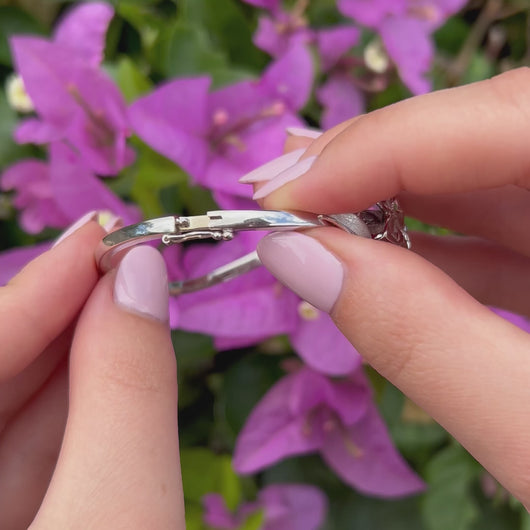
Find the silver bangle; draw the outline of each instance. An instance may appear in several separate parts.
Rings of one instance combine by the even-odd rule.
[[[373,208],[356,213],[326,215],[303,212],[296,212],[261,210],[227,210],[211,211],[199,216],[171,216],[148,220],[116,230],[104,237],[96,250],[96,260],[101,271],[106,272],[115,266],[123,254],[133,246],[149,241],[159,239],[165,246],[197,239],[231,240],[237,232],[250,230],[283,231],[298,230],[332,225],[358,236],[391,242],[410,249],[410,241],[405,227],[403,213],[396,199],[391,199],[376,204]],[[177,295],[203,289],[236,277],[261,265],[257,252],[252,252],[216,269],[204,276],[170,283],[170,294]]]

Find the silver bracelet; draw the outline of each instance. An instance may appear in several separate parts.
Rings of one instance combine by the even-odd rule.
[[[153,240],[160,239],[165,246],[197,239],[232,240],[236,232],[252,230],[279,231],[288,231],[327,226],[335,226],[357,236],[390,242],[410,249],[410,242],[404,222],[403,213],[396,198],[378,203],[370,209],[355,213],[326,215],[303,212],[297,212],[262,210],[227,210],[211,211],[199,216],[170,216],[148,220],[116,230],[104,237],[96,250],[96,260],[101,271],[106,272],[115,266],[123,254],[133,246]],[[257,252],[254,251],[200,277],[169,283],[170,294],[177,295],[203,289],[239,276],[261,265]]]

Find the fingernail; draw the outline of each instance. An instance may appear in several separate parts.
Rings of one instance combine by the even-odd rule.
[[[76,231],[89,222],[97,219],[98,215],[98,211],[90,211],[75,222],[58,237],[52,246],[52,248],[59,244]]]
[[[259,242],[257,248],[259,257],[265,267],[283,284],[318,309],[329,313],[333,307],[341,292],[344,275],[344,270],[341,262],[318,241],[306,235],[295,232],[278,232],[268,235]]]
[[[168,310],[169,300],[167,270],[162,256],[156,249],[146,246],[139,246],[129,251],[119,264],[115,280],[114,297],[116,304],[129,312],[152,318],[166,323],[169,317]]]
[[[299,137],[305,137],[315,139],[321,136],[323,132],[316,129],[305,128],[297,127],[288,127],[286,130],[287,134],[292,136]]]
[[[271,180],[273,178],[286,169],[294,165],[299,159],[301,155],[305,152],[306,148],[300,148],[272,160],[248,173],[239,179],[239,183],[251,183]]]
[[[313,164],[317,157],[316,155],[304,159],[298,162],[294,165],[285,170],[264,185],[253,195],[253,199],[255,200],[263,198],[287,183],[299,177],[308,171]]]

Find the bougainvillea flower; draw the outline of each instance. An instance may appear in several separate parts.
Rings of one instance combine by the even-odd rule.
[[[15,191],[13,203],[17,209],[21,211],[20,222],[23,229],[29,233],[38,233],[46,227],[57,228],[64,228],[88,211],[95,210],[108,211],[122,218],[124,223],[129,224],[139,221],[140,215],[138,209],[125,204],[85,165],[79,155],[63,142],[54,142],[50,147],[50,162],[29,159],[21,161],[8,168],[0,177],[0,189]]]
[[[287,334],[295,351],[309,365],[314,369],[330,375],[346,375],[356,369],[362,361],[359,354],[336,327],[329,316],[303,301],[283,286],[265,269],[265,268],[261,267],[231,281],[200,291],[172,298],[170,304],[171,326],[213,336],[216,347],[222,350],[243,347],[256,344],[265,339],[282,334]],[[255,249],[262,234],[247,232],[239,235],[234,241],[209,245],[195,245],[182,252],[181,248],[171,247],[164,251],[170,279],[175,280],[204,275],[216,267],[224,265]]]
[[[302,14],[280,10],[276,10],[269,15],[263,15],[259,17],[257,29],[253,37],[253,41],[256,46],[274,57],[280,57],[289,50],[291,46],[310,44],[314,37],[314,31],[309,26],[307,21]]]
[[[520,315],[504,310],[496,308],[489,308],[499,316],[510,322],[524,331],[530,334],[530,318]]]
[[[225,199],[228,194],[249,200],[252,193],[251,188],[238,182],[239,177],[282,153],[286,127],[303,125],[295,113],[304,105],[310,94],[313,74],[311,56],[303,46],[297,46],[269,66],[260,80],[241,82],[210,92],[210,80],[206,77],[173,80],[133,104],[130,109],[131,122],[138,135],[149,145],[182,167],[200,184],[213,190],[215,198],[222,208],[233,208],[233,203],[226,204]],[[248,200],[247,208],[252,208],[252,203]]]
[[[268,392],[251,413],[237,439],[233,462],[234,470],[243,474],[257,472],[287,457],[318,451],[324,460],[342,480],[363,493],[385,497],[395,497],[418,493],[424,489],[424,483],[409,467],[396,450],[375,405],[371,400],[370,389],[360,369],[347,379],[332,380],[306,367],[283,378]]]
[[[317,91],[317,98],[323,107],[321,122],[322,128],[328,129],[365,111],[365,104],[363,91],[359,88],[352,70],[352,61],[348,54],[352,48],[359,42],[360,32],[358,28],[352,26],[346,25],[315,31],[315,41],[321,62],[323,71],[327,74],[327,79]]]
[[[279,57],[285,53],[292,45],[307,44],[313,39],[313,31],[309,26],[307,19],[304,16],[304,6],[300,9],[295,6],[291,11],[287,11],[282,8],[280,0],[243,0],[247,3],[263,9],[268,12],[260,16],[258,20],[258,26],[253,37],[254,44],[274,57]]]
[[[20,211],[19,224],[27,232],[33,234],[41,232],[45,227],[62,228],[68,225],[68,218],[61,210],[53,196],[50,179],[50,169],[49,164],[43,161],[34,159],[28,159],[17,162],[7,169],[0,177],[0,189],[7,191],[12,190],[16,191],[12,204]]]
[[[426,75],[431,65],[434,54],[434,49],[431,39],[431,33],[446,21],[448,17],[455,13],[465,5],[465,0],[338,0],[338,6],[342,13],[352,18],[357,22],[373,29],[379,33],[389,56],[397,67],[400,76],[413,94],[423,93],[430,90],[430,83],[427,79]]]
[[[0,286],[5,286],[12,277],[13,277],[28,263],[50,248],[51,244],[50,242],[46,242],[31,246],[12,249],[0,253]]]
[[[213,336],[218,347],[220,342],[225,349],[255,344],[266,338],[291,332],[296,328],[297,319],[295,295],[281,286],[265,268],[261,267],[230,281],[201,291],[179,296],[176,301],[178,315],[178,327],[190,331],[205,333]],[[171,247],[164,252],[167,262],[170,279],[182,279],[177,276],[192,277],[200,276],[249,252],[256,244],[261,234],[244,233],[239,235],[232,241],[226,243],[195,245],[186,250],[180,258],[182,264],[176,265],[179,258]]]
[[[94,68],[98,67],[102,61],[105,45],[105,40],[108,26],[114,14],[113,8],[106,2],[88,2],[83,3],[72,9],[61,19],[54,32],[53,42],[72,50],[78,58]]]
[[[307,365],[321,373],[333,376],[338,376],[350,374],[359,367],[362,361],[361,357],[352,345],[337,328],[329,315],[315,308],[306,302],[298,299],[297,311],[299,317],[295,330],[289,334],[290,341],[297,354],[304,360]]]
[[[266,486],[258,494],[256,501],[241,504],[235,513],[229,511],[222,496],[218,494],[209,494],[203,497],[204,515],[204,522],[214,530],[230,530],[240,528],[250,514],[263,510],[263,523],[262,530],[316,530],[324,521],[327,510],[327,499],[320,489],[313,486],[302,484],[279,484]]]
[[[17,72],[23,79],[25,88],[39,117],[23,121],[15,133],[15,140],[21,143],[48,143],[59,140],[66,140],[79,151],[86,165],[99,175],[114,175],[133,161],[134,153],[126,144],[126,138],[130,133],[125,102],[118,89],[106,74],[94,66],[101,56],[105,21],[108,16],[108,11],[99,14],[99,18],[93,16],[93,10],[83,5],[78,13],[67,18],[64,27],[59,26],[56,36],[57,42],[35,37],[13,37],[10,42]],[[95,17],[99,23],[95,26],[87,25],[86,32],[87,44],[69,45],[68,41],[77,26],[82,26],[84,15],[91,24]]]

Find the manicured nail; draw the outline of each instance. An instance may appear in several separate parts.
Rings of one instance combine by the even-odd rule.
[[[295,232],[275,232],[260,240],[257,247],[259,257],[265,267],[283,284],[318,309],[329,313],[333,307],[341,292],[344,275],[344,270],[341,262],[319,242],[309,236]]]
[[[287,127],[286,131],[288,135],[298,137],[303,137],[315,139],[321,136],[323,132],[316,129],[305,128],[297,127]]]
[[[267,163],[257,168],[240,178],[238,182],[245,183],[251,183],[271,180],[273,178],[286,169],[294,165],[305,151],[307,148],[300,148],[274,159]]]
[[[52,247],[56,246],[83,226],[87,224],[88,222],[96,220],[98,216],[98,211],[90,211],[84,215],[74,223],[59,236],[54,243]]]
[[[114,297],[116,304],[127,311],[149,317],[166,323],[169,317],[168,310],[169,299],[167,271],[163,256],[155,249],[148,246],[139,246],[129,251],[119,264],[115,280]]]
[[[253,195],[253,199],[255,200],[263,198],[287,183],[299,177],[308,171],[313,164],[317,157],[316,155],[304,159],[298,162],[294,165],[285,170],[264,185]]]

